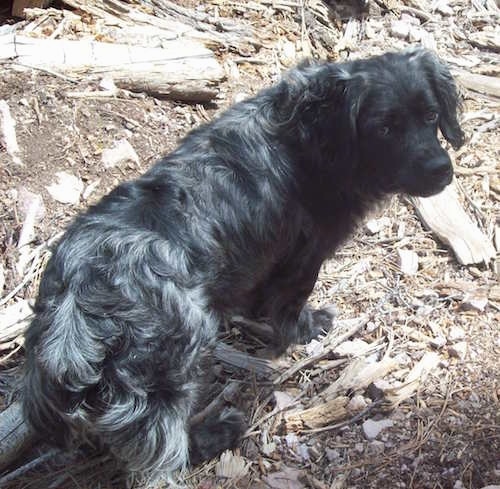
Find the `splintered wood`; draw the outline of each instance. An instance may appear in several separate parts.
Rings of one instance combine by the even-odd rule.
[[[438,236],[437,237],[452,248],[459,262],[464,265],[479,263],[488,263],[494,258],[496,253],[492,244],[486,235],[474,224],[461,205],[453,185],[449,185],[444,191],[437,195],[425,198],[419,197],[409,197],[423,223]]]
[[[385,357],[378,362],[373,363],[364,358],[357,359],[345,368],[337,380],[323,391],[319,396],[323,399],[330,399],[335,397],[338,393],[342,393],[351,390],[361,390],[365,388],[374,381],[382,378],[394,369],[398,367],[398,362],[394,359],[390,357]]]
[[[312,400],[313,405],[305,409],[296,409],[283,414],[283,426],[287,432],[295,432],[307,429],[317,429],[346,420],[357,415],[356,410],[349,407],[351,398],[346,395],[347,391],[362,392],[371,384],[377,380],[382,379],[391,371],[398,367],[398,363],[394,359],[387,357],[374,364],[368,362],[363,358],[355,360],[343,371],[337,381],[330,386]],[[400,403],[414,395],[418,389],[426,379],[429,373],[437,367],[440,361],[439,355],[433,352],[428,352],[409,373],[401,386],[382,390],[381,411],[389,411],[397,407]],[[317,402],[320,398],[324,402]]]
[[[297,409],[284,414],[283,418],[285,431],[296,431],[320,428],[347,419],[355,414],[348,406],[350,398],[345,394],[349,391],[354,392],[362,392],[373,382],[383,377],[398,366],[397,362],[389,357],[385,357],[381,361],[373,363],[369,362],[363,357],[355,360],[343,370],[338,379],[317,396],[312,399],[311,406],[303,410]]]
[[[346,396],[341,396],[326,402],[301,411],[295,411],[285,414],[284,418],[285,428],[287,432],[297,432],[306,428],[309,429],[319,428],[338,421],[343,420],[349,417],[349,413],[347,406],[350,399]]]
[[[0,351],[9,349],[14,343],[22,343],[24,332],[32,316],[32,309],[30,303],[26,300],[22,300],[0,309]]]
[[[364,316],[348,320],[338,321],[336,326],[333,330],[329,332],[327,336],[323,342],[325,346],[321,352],[307,357],[301,360],[296,362],[288,369],[276,378],[273,382],[276,385],[283,383],[302,369],[315,364],[319,361],[328,356],[330,352],[334,350],[338,345],[352,336],[364,326],[368,322],[369,318],[368,316]]]

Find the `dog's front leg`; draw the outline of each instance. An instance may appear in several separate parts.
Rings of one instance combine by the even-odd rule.
[[[313,247],[298,248],[296,252],[284,262],[275,266],[268,278],[259,288],[257,302],[254,315],[258,317],[265,317],[270,323],[273,329],[277,349],[280,354],[291,344],[303,344],[308,342],[319,334],[330,329],[335,313],[333,306],[318,310],[314,310],[307,305],[307,300],[313,289],[323,260],[321,254]]]

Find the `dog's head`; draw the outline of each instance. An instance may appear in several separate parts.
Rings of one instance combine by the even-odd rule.
[[[392,53],[360,62],[352,62],[350,69],[351,81],[347,80],[345,86],[354,85],[349,96],[356,100],[355,128],[357,144],[359,148],[359,170],[376,186],[386,192],[401,192],[419,196],[428,196],[438,193],[451,182],[453,174],[452,164],[448,153],[441,145],[438,138],[438,127],[446,140],[456,149],[463,144],[464,136],[457,119],[458,97],[456,87],[448,69],[429,51],[422,49],[415,49],[397,53]]]
[[[307,172],[315,171],[320,179],[328,180],[328,170],[338,179],[339,172],[354,177],[349,181],[361,186],[364,193],[372,189],[375,194],[400,192],[421,196],[428,196],[439,192],[452,181],[453,169],[448,153],[441,145],[438,138],[438,128],[455,149],[463,144],[464,136],[457,119],[458,98],[457,89],[449,71],[430,51],[419,48],[345,63],[307,64],[291,71],[279,87],[279,96],[274,99],[284,133],[288,135],[287,145],[294,147],[295,154],[308,162]]]

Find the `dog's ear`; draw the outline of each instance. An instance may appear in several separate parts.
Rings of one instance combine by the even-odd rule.
[[[303,124],[309,126],[319,122],[324,129],[328,128],[328,120],[335,120],[335,132],[349,132],[350,137],[356,137],[357,121],[366,82],[362,74],[351,74],[346,65],[331,63],[316,63],[312,61],[306,61],[288,72],[278,86],[278,94],[274,97],[275,108],[280,115],[281,123],[285,125],[289,124],[295,126]],[[346,127],[340,127],[340,122],[347,122]]]
[[[440,119],[439,126],[443,135],[450,144],[456,149],[462,146],[464,142],[464,134],[458,121],[458,110],[460,105],[457,87],[449,70],[442,62],[440,62],[436,55],[429,51],[424,49],[412,50],[409,60],[417,62],[424,71],[434,91],[440,105]]]

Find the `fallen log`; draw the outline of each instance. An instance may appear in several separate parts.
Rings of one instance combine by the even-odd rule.
[[[454,70],[453,74],[464,87],[470,90],[483,94],[500,98],[500,78],[467,72],[462,70]]]
[[[8,467],[18,456],[32,445],[35,439],[34,434],[24,420],[20,403],[15,402],[6,409],[0,413],[0,472]]]
[[[198,42],[185,40],[170,40],[161,48],[155,48],[81,40],[40,39],[10,33],[0,37],[0,60],[9,60],[28,67],[54,70],[76,77],[88,76],[112,78],[118,87],[136,92],[144,92],[160,98],[171,98],[192,102],[208,102],[218,95],[217,85],[225,78],[224,70],[211,51]]]
[[[103,19],[108,26],[118,26],[122,29],[142,27],[151,30],[157,29],[163,33],[173,34],[175,38],[183,40],[193,40],[200,41],[209,46],[215,46],[225,49],[229,47],[245,52],[252,46],[262,46],[262,40],[257,37],[250,26],[232,19],[216,17],[193,9],[183,7],[167,0],[142,0],[141,5],[135,5],[129,2],[120,0],[61,0],[64,4],[89,14],[93,17]]]

